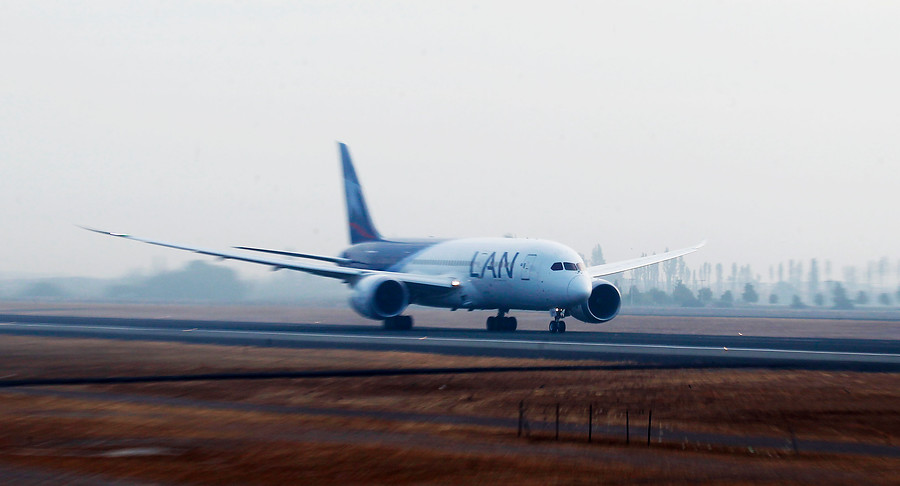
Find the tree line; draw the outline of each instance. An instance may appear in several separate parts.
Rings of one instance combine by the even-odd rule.
[[[879,305],[884,306],[900,305],[900,259],[893,266],[888,256],[868,262],[863,267],[841,266],[839,277],[831,261],[825,260],[822,265],[816,257],[806,261],[790,260],[769,266],[766,280],[748,264],[740,265],[735,262],[730,264],[703,262],[693,269],[680,258],[614,275],[607,278],[623,290],[623,299],[627,304],[643,305],[719,306],[726,307],[741,304],[787,305],[793,308],[826,307],[849,309],[855,306]],[[601,245],[596,244],[591,252],[590,265],[605,264]]]

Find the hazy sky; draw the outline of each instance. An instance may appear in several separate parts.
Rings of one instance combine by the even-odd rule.
[[[558,240],[586,254],[600,242],[609,261],[709,240],[708,247],[687,262],[748,262],[766,277],[771,263],[816,257],[843,264],[899,255],[897,211],[900,194],[900,3],[891,1],[525,2],[114,2],[3,1],[0,6],[0,274],[114,276],[135,268],[173,268],[196,256],[87,233],[74,223],[171,241],[217,248],[252,245],[335,254],[348,243],[336,140],[349,143],[377,227],[388,236],[523,236]],[[241,272],[252,272],[249,264],[233,263]]]

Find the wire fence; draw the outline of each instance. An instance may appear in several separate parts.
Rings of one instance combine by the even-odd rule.
[[[812,452],[862,452],[891,456],[900,456],[900,449],[890,445],[849,443],[810,440],[799,441],[789,420],[784,418],[778,429],[787,431],[785,436],[759,436],[693,431],[667,425],[665,411],[654,411],[653,406],[609,406],[599,403],[573,404],[560,401],[548,402],[528,402],[523,400],[518,403],[518,417],[517,436],[531,440],[577,441],[591,443],[615,443],[648,447],[655,445],[696,449],[727,448],[739,448],[753,452],[758,448],[799,454],[802,450]]]

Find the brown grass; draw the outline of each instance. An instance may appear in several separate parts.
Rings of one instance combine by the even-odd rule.
[[[625,448],[620,441],[599,437],[600,445],[583,444],[583,437],[516,439],[514,430],[496,426],[450,425],[377,416],[380,410],[440,415],[515,418],[520,399],[527,402],[531,419],[551,418],[556,402],[562,403],[563,420],[583,424],[589,402],[599,409],[597,422],[622,423],[624,410],[653,409],[654,421],[686,430],[787,437],[789,428],[799,437],[896,445],[900,428],[900,374],[750,370],[623,370],[323,379],[139,384],[53,388],[90,394],[70,396],[36,394],[14,390],[0,391],[0,462],[49,470],[162,483],[236,484],[457,484],[464,483],[579,484],[648,482],[670,484],[749,484],[763,482],[794,484],[895,484],[900,474],[900,459],[880,457],[793,455],[787,449],[756,451],[736,448],[682,449],[676,444]],[[262,370],[554,364],[548,361],[458,357],[411,353],[281,349],[79,339],[57,339],[4,336],[0,343],[0,374],[18,377],[86,376]],[[327,413],[284,413],[256,406],[275,405],[324,408]],[[374,413],[365,417],[343,417],[327,410],[366,410]],[[182,402],[163,404],[142,401],[142,397],[178,397]],[[147,455],[117,457],[108,455],[138,449],[149,451]],[[210,407],[209,402],[247,405],[246,409]]]

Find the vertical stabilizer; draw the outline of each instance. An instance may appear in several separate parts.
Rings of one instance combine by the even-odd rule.
[[[370,216],[347,146],[343,143],[339,143],[343,171],[349,230],[351,245],[371,241],[380,241],[382,238],[375,228]]]

